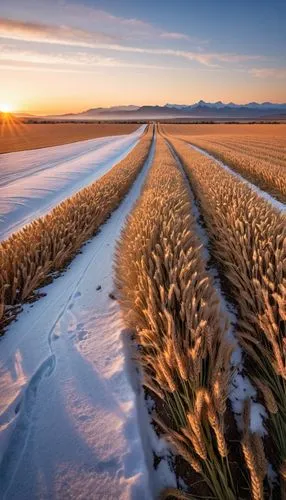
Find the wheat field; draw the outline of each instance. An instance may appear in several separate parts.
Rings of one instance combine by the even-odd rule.
[[[286,500],[286,0],[0,0],[0,500]]]
[[[62,269],[80,248],[85,241],[95,234],[99,227],[119,204],[129,189],[146,160],[151,145],[153,134],[153,129],[151,125],[145,132],[139,142],[127,156],[97,181],[80,191],[57,206],[47,215],[33,222],[11,236],[8,240],[1,242],[0,247],[0,325],[6,325],[14,316],[14,309],[18,310],[17,305],[28,299],[36,288],[43,283],[52,272]]]
[[[165,135],[166,126],[160,126],[154,161],[140,198],[123,229],[116,256],[115,273],[120,302],[127,325],[134,331],[145,390],[155,399],[154,424],[165,437],[176,456],[188,464],[193,473],[188,472],[190,494],[168,488],[161,497],[194,498],[198,495],[220,499],[242,498],[265,499],[274,493],[274,498],[285,498],[285,440],[286,394],[285,390],[286,248],[286,221],[285,214],[220,165],[189,146],[185,136]],[[206,243],[201,240],[196,219],[198,209],[209,239],[208,250],[221,279],[223,293],[236,309],[235,339],[242,350],[245,374],[250,380],[266,410],[267,439],[259,432],[251,429],[251,398],[244,398],[241,429],[237,428],[230,401],[232,388],[230,382],[236,369],[231,360],[233,345],[227,333],[230,319],[222,307],[203,250]],[[251,141],[227,140],[239,150],[244,148],[262,168],[266,159],[274,167],[281,161],[282,179],[285,182],[283,149],[279,152],[273,142],[258,155],[257,137]],[[269,461],[280,477],[273,486],[267,472]],[[239,489],[237,481],[238,473],[246,479]],[[239,445],[232,454],[234,436]],[[203,478],[203,486],[197,479],[198,475]]]
[[[226,340],[227,321],[220,308],[212,277],[206,272],[206,263],[201,252],[201,245],[196,233],[194,217],[192,210],[192,199],[183,175],[165,141],[160,136],[157,141],[155,158],[144,187],[142,195],[127,222],[117,249],[116,270],[116,279],[120,303],[125,313],[127,324],[136,331],[136,337],[140,348],[139,359],[143,369],[143,384],[159,398],[170,414],[166,420],[157,415],[152,416],[173,447],[210,486],[212,494],[225,499],[236,498],[229,472],[228,451],[225,434],[225,416],[230,374],[230,360],[232,345]],[[212,460],[213,454],[218,456],[219,464]]]
[[[237,335],[248,359],[248,372],[265,402],[269,415],[269,424],[274,442],[277,449],[281,480],[284,481],[285,457],[285,423],[285,357],[284,338],[285,334],[286,280],[285,270],[286,254],[286,218],[240,181],[235,179],[227,172],[211,160],[192,150],[183,142],[172,139],[172,143],[184,165],[192,187],[198,199],[206,224],[215,257],[222,267],[228,286],[228,291],[236,305],[238,313]]]
[[[206,151],[223,162],[246,179],[263,190],[269,193],[281,202],[286,203],[286,174],[285,139],[279,134],[286,130],[284,125],[253,125],[252,132],[250,126],[244,125],[228,125],[227,129],[223,129],[223,125],[217,126],[206,125],[201,131],[201,135],[198,131],[193,135],[190,126],[183,126],[179,135],[181,139]],[[170,129],[166,126],[163,126],[163,132],[170,130],[170,134],[176,133],[178,126]],[[274,130],[274,126],[276,135],[272,135]],[[231,132],[232,128],[236,133]]]
[[[19,312],[23,304],[40,296],[40,287],[61,272],[79,251],[84,242],[95,236],[101,226],[122,201],[150,156],[151,144],[155,146],[155,153],[138,199],[127,217],[117,243],[113,262],[115,293],[130,340],[135,348],[135,361],[145,400],[152,400],[150,417],[155,434],[166,443],[174,474],[184,482],[161,490],[161,498],[243,500],[286,499],[286,214],[282,206],[285,201],[286,171],[285,141],[280,128],[240,125],[235,129],[223,125],[210,133],[209,125],[156,125],[150,124],[138,143],[126,157],[98,180],[58,205],[47,215],[33,222],[0,244],[0,324],[2,332]],[[192,144],[212,154],[212,158],[195,149]],[[262,412],[260,420],[254,414],[258,405]],[[244,389],[237,388],[238,380],[244,380]],[[271,195],[267,199],[257,187]],[[214,158],[221,159],[228,169]]]
[[[25,123],[17,119],[8,119],[1,123],[0,117],[1,136],[0,147],[0,154],[46,147],[61,145],[74,142],[98,138],[132,133],[138,128],[138,124],[124,123],[120,124],[104,123],[54,123]]]
[[[172,135],[179,137],[208,136],[213,135],[235,140],[241,136],[257,139],[258,138],[265,143],[270,140],[283,141],[285,146],[286,124],[284,123],[269,124],[265,123],[256,123],[252,124],[246,123],[191,123],[187,124],[163,123],[161,125],[166,133]]]

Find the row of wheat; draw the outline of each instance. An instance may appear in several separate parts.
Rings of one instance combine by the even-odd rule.
[[[275,164],[279,166],[286,166],[285,145],[285,141],[278,140],[272,137],[268,137],[264,141],[261,137],[253,136],[255,137],[243,136],[222,136],[218,135],[216,136],[208,135],[201,138],[216,146],[222,146],[236,153],[242,153],[252,157],[260,161],[265,162],[271,165]]]
[[[159,137],[154,160],[142,193],[123,230],[116,252],[115,274],[118,295],[127,325],[135,331],[138,348],[138,355],[143,374],[143,383],[157,402],[154,420],[173,447],[174,451],[189,464],[188,477],[191,473],[192,493],[207,495],[203,498],[215,498],[227,500],[238,498],[239,487],[247,487],[241,479],[238,485],[234,479],[238,474],[240,450],[235,447],[237,456],[230,458],[230,448],[233,444],[228,443],[226,419],[234,420],[227,402],[230,387],[231,369],[230,359],[233,347],[226,337],[229,322],[221,309],[219,298],[212,278],[206,269],[206,262],[202,253],[202,246],[196,234],[196,225],[192,206],[193,200],[184,175],[163,139]],[[247,434],[256,444],[261,450],[261,443],[258,437]],[[249,442],[245,442],[245,451],[250,453]],[[261,488],[260,480],[257,489]]]
[[[184,137],[184,140],[207,151],[215,157],[225,163],[234,170],[250,181],[282,202],[286,203],[286,172],[284,163],[279,162],[274,162],[265,155],[261,158],[256,157],[252,150],[247,150],[244,140],[235,140],[235,147],[227,144],[227,140],[222,137],[218,138],[214,136],[193,136],[191,137]]]
[[[247,370],[265,403],[269,416],[267,424],[270,438],[276,450],[271,453],[270,461],[276,466],[280,473],[282,497],[286,495],[286,357],[286,217],[259,196],[250,188],[226,171],[215,162],[193,150],[183,141],[171,138],[171,142],[184,166],[192,187],[198,199],[212,245],[213,254],[220,264],[226,279],[227,290],[236,305],[238,313],[238,336],[247,356],[246,361]],[[247,458],[252,478],[256,475],[262,484],[263,477],[260,473],[259,457]],[[250,439],[245,435],[246,446]],[[254,498],[262,498],[261,494],[257,496],[253,493]]]
[[[5,324],[13,317],[14,306],[26,300],[38,286],[46,280],[48,275],[53,271],[61,269],[73,256],[79,249],[84,241],[93,236],[100,226],[117,206],[132,184],[147,158],[153,135],[153,127],[150,127],[130,153],[107,173],[95,182],[60,204],[47,215],[33,222],[0,244],[0,326]]]

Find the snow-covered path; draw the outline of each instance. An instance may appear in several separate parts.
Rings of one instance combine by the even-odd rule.
[[[154,152],[154,143],[148,160],[129,193],[96,237],[89,242],[71,264],[66,273],[44,289],[47,295],[32,305],[25,305],[24,310],[18,317],[18,321],[10,325],[0,344],[0,498],[4,500],[63,499],[151,499],[153,495],[151,491],[137,416],[137,398],[132,388],[128,374],[128,359],[123,343],[124,330],[118,304],[108,296],[113,290],[112,266],[115,244],[127,215],[139,194],[147,170],[150,166]]]
[[[131,134],[127,135],[94,139],[65,145],[0,155],[0,240],[4,239],[14,232],[33,220],[45,214],[62,201],[70,196],[83,187],[94,181],[105,173],[116,163],[126,156],[129,151],[134,147],[145,128],[145,124]]]

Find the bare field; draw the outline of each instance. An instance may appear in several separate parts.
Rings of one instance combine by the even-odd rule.
[[[95,124],[67,123],[45,124],[24,124],[20,122],[10,122],[4,123],[0,123],[1,132],[0,133],[0,153],[5,153],[40,148],[65,144],[85,140],[109,136],[122,135],[131,133],[138,128],[139,124]]]
[[[168,134],[179,136],[209,135],[228,135],[233,136],[242,135],[257,136],[265,138],[275,137],[285,139],[286,135],[286,124],[163,124],[162,129]]]

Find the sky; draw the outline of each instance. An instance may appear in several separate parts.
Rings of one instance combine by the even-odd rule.
[[[217,101],[243,103],[254,101],[286,102],[286,0],[60,0],[0,0],[0,108],[6,105],[15,111],[37,114],[48,114],[77,112],[91,108],[131,104],[138,105],[163,105],[167,103],[191,104],[201,99],[210,102]]]

